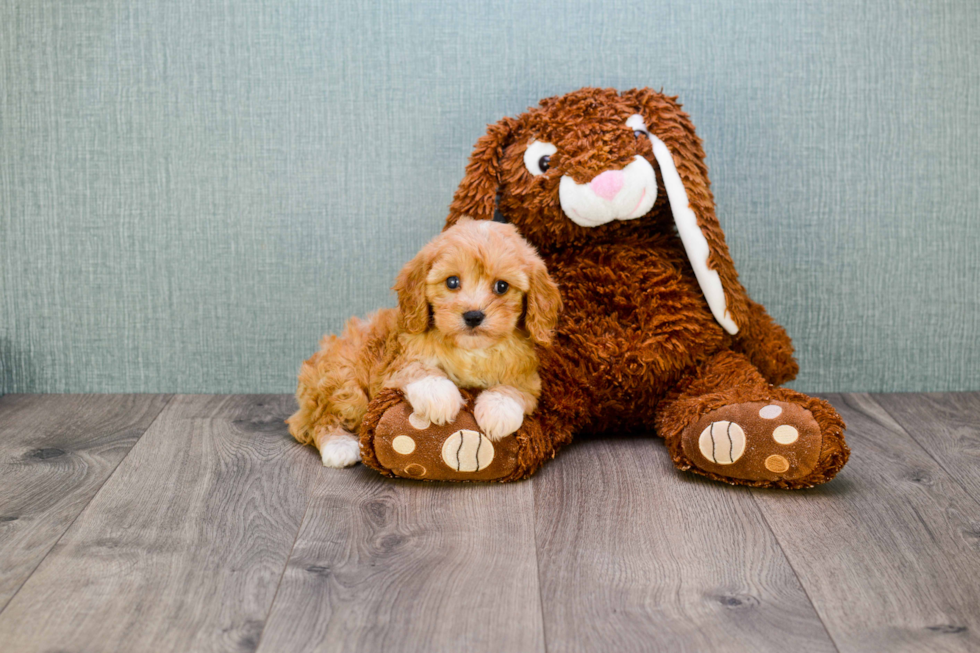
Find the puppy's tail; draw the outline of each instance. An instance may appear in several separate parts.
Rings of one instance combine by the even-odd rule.
[[[285,421],[288,426],[288,430],[295,440],[301,444],[307,445],[314,444],[313,430],[314,422],[314,417],[309,406],[300,401],[300,406],[298,410]]]
[[[313,445],[319,448],[322,442],[334,435],[349,435],[354,437],[367,406],[368,399],[365,393],[353,383],[339,385],[327,384],[321,388],[307,386],[302,380],[302,374],[296,394],[299,409],[286,420],[289,431],[296,441],[305,445]]]

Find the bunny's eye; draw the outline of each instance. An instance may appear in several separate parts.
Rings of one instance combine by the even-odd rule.
[[[508,282],[502,280],[498,280],[493,284],[493,289],[494,293],[498,295],[502,295],[507,292],[509,286]]]
[[[460,281],[459,277],[454,275],[447,278],[445,283],[448,288],[452,290],[458,289],[460,285]]]
[[[634,114],[627,119],[626,124],[627,127],[631,128],[636,139],[643,137],[650,138],[650,133],[641,114]]]
[[[534,176],[538,176],[544,174],[551,166],[550,164],[551,156],[557,152],[557,148],[553,145],[549,143],[540,141],[532,141],[528,146],[523,157],[526,169]]]

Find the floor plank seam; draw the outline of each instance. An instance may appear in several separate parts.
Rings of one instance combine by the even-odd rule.
[[[275,606],[282,583],[286,572],[292,559],[296,544],[306,522],[309,511],[312,501],[312,486],[316,485],[316,479],[314,478],[310,485],[309,491],[307,495],[307,501],[303,516],[299,522],[294,539],[289,552],[287,556],[275,591],[264,619],[263,620],[262,630],[259,635],[254,651],[261,650],[262,641],[267,629],[269,619]]]
[[[98,490],[94,492],[88,501],[67,525],[60,535],[53,542],[49,548],[27,575],[3,606],[0,606],[0,616],[14,600],[21,590],[49,556],[83,513],[84,513],[100,493],[105,485],[131,453],[142,438],[158,420],[177,395],[171,396],[136,439],[132,446],[113,468],[103,481]]]
[[[540,552],[537,535],[537,527],[538,509],[535,490],[535,484],[537,477],[528,480],[531,485],[532,517],[533,521],[532,530],[535,558],[536,574],[538,585],[539,609],[541,617],[542,635],[542,639],[545,653],[548,653],[548,643],[544,609],[544,599],[542,594],[543,584],[541,575]]]
[[[781,554],[796,578],[798,583],[806,598],[820,622],[830,642],[833,646],[835,651],[841,652],[840,648],[829,629],[823,615],[821,614],[793,563],[771,525],[762,506],[759,503],[754,492],[752,492],[752,499],[762,519],[780,550]]]
[[[980,506],[980,498],[975,497],[973,493],[965,486],[961,482],[955,473],[947,468],[940,459],[933,455],[931,451],[920,442],[910,431],[905,428],[895,415],[890,412],[887,407],[877,401],[874,394],[868,393],[866,396],[892,419],[901,431],[906,435],[927,455],[929,459],[933,460],[942,471],[957,485],[963,490],[964,494]]]

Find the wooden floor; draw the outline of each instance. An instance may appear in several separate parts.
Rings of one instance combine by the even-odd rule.
[[[980,393],[928,395],[827,395],[848,422],[852,460],[834,482],[805,492],[765,491],[728,487],[674,470],[662,443],[656,438],[583,440],[565,450],[530,481],[503,485],[439,485],[385,479],[362,466],[342,471],[322,468],[314,451],[291,442],[283,423],[294,403],[289,396],[7,396],[0,398],[0,651],[19,651],[448,651],[980,651]]]

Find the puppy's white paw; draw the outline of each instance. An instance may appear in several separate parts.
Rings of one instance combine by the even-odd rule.
[[[320,449],[321,458],[324,466],[335,468],[343,468],[352,466],[361,460],[359,443],[357,438],[351,435],[334,435],[324,443]]]
[[[448,379],[434,376],[429,376],[408,384],[404,387],[405,395],[415,413],[437,425],[442,425],[455,420],[460,409],[464,406],[465,402],[455,384]]]
[[[520,403],[507,395],[488,390],[481,393],[477,398],[475,403],[474,416],[482,431],[493,441],[500,439],[517,431],[523,423],[524,411]]]

